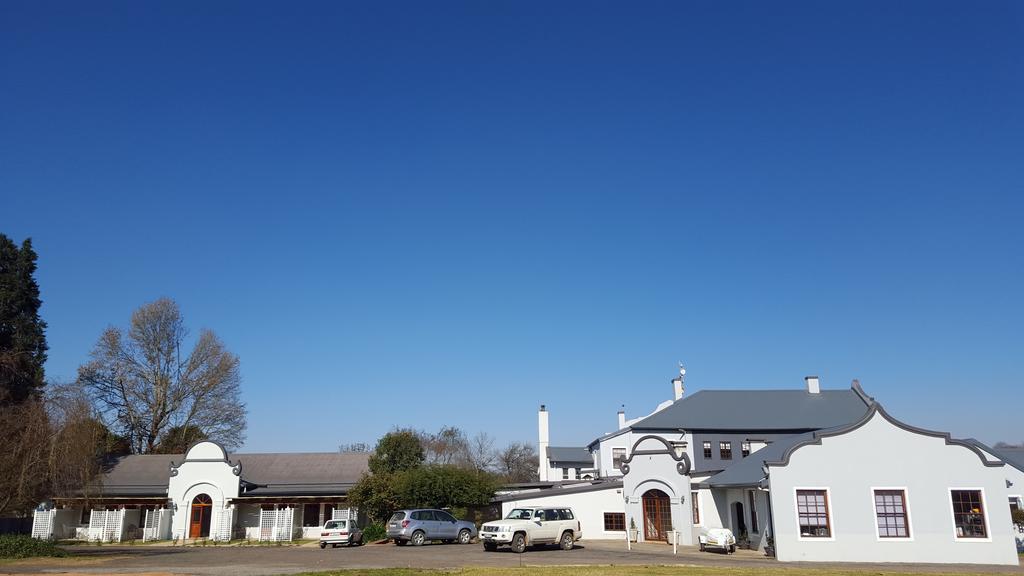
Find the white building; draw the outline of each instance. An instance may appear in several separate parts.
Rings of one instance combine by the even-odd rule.
[[[628,421],[620,411],[617,430],[599,437],[588,446],[595,478],[591,482],[548,483],[549,488],[499,495],[504,512],[515,506],[549,504],[572,506],[583,523],[584,538],[624,539],[630,526],[636,526],[638,541],[666,540],[677,532],[680,544],[695,544],[702,527],[729,527],[744,546],[764,550],[785,561],[915,562],[999,564],[1018,565],[1015,539],[1021,541],[1009,518],[1011,507],[1024,505],[1024,456],[998,451],[971,440],[954,440],[947,434],[918,429],[895,420],[855,382],[848,390],[822,390],[817,377],[808,377],[800,390],[705,390],[684,398],[683,371],[673,382],[673,400],[663,403],[650,415]],[[538,428],[545,446],[548,425],[546,408]],[[541,468],[555,469],[550,454],[541,453]]]
[[[96,484],[83,491],[80,497],[56,499],[52,508],[37,511],[33,529],[33,536],[44,538],[77,538],[102,541],[188,539],[225,540],[247,538],[255,540],[286,540],[317,537],[325,520],[351,515],[347,502],[348,491],[368,468],[368,453],[312,453],[228,454],[218,443],[198,442],[183,455],[131,455],[118,459]]]

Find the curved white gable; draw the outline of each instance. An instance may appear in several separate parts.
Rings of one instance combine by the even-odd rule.
[[[208,460],[227,461],[227,452],[218,444],[211,441],[201,441],[191,447],[185,455],[185,461],[204,460]]]

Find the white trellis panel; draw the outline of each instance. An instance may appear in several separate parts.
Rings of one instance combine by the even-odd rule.
[[[295,510],[290,507],[273,510],[261,510],[260,517],[260,541],[288,541],[292,540]]]
[[[332,520],[350,520],[353,522],[357,522],[358,510],[355,508],[345,508],[343,509],[334,509],[332,515]]]
[[[89,540],[93,541],[112,542],[117,542],[121,541],[123,527],[124,513],[123,509],[117,510],[93,510],[90,517],[89,534]]]
[[[172,511],[168,509],[150,509],[146,511],[143,526],[143,541],[147,541],[166,540],[170,538],[170,528]]]
[[[232,529],[235,509],[233,505],[220,509],[216,529],[212,531],[211,536],[212,540],[226,541],[230,541],[232,533]]]
[[[56,510],[52,509],[48,510],[35,510],[33,518],[33,524],[31,536],[34,538],[49,540],[53,538],[54,519]]]

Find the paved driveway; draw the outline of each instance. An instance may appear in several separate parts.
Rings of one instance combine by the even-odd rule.
[[[513,567],[523,565],[606,565],[629,564],[660,565],[673,564],[696,565],[743,566],[750,567],[779,565],[755,552],[741,551],[729,556],[716,553],[701,553],[693,548],[680,548],[679,555],[673,555],[671,546],[655,544],[637,544],[630,553],[623,542],[592,541],[583,543],[571,552],[554,548],[530,551],[519,556],[505,548],[495,552],[485,552],[480,545],[429,545],[420,547],[380,545],[322,550],[315,546],[291,547],[222,547],[190,548],[160,546],[110,547],[77,546],[70,549],[80,558],[69,560],[36,560],[0,565],[0,573],[44,573],[48,572],[101,573],[193,574],[227,576],[287,574],[304,571],[355,568],[389,567],[452,568],[463,566]],[[1024,575],[1024,569],[914,565],[901,568],[920,572],[929,571],[951,573],[974,571],[1008,572]],[[901,570],[900,565],[884,565],[886,571]],[[876,571],[881,567],[864,565],[865,572]]]

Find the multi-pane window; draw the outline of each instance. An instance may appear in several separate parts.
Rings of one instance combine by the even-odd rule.
[[[625,513],[604,513],[604,531],[625,531]]]
[[[314,504],[305,504],[303,507],[303,516],[302,523],[303,527],[313,527],[320,526],[320,503]]]
[[[612,453],[613,467],[620,470],[622,462],[625,458],[626,452],[626,448],[613,448]]]
[[[981,490],[951,490],[951,494],[956,534],[957,538],[987,538],[985,523],[985,517]]]
[[[720,444],[720,459],[724,460],[728,460],[732,458],[732,449],[731,442],[723,441]]]
[[[905,494],[903,490],[874,490],[874,501],[877,527],[879,538],[909,538],[910,536]]]
[[[831,537],[831,528],[828,509],[827,492],[823,490],[796,490],[796,496],[800,535],[809,538],[826,538]]]
[[[693,525],[700,525],[701,521],[700,518],[699,495],[699,491],[691,491],[691,502],[693,518]]]
[[[562,479],[564,480],[568,480],[569,478],[569,468],[563,467],[562,470]]]
[[[748,456],[751,452],[751,444],[748,440],[741,443],[741,454],[744,458]]]
[[[575,468],[575,477],[576,479],[580,479],[582,477],[581,468]]]
[[[703,441],[703,454],[705,459],[712,459],[712,443],[709,441]]]
[[[748,503],[750,508],[751,526],[751,533],[758,533],[759,531],[756,501],[756,495],[755,491],[751,490],[748,493]]]

